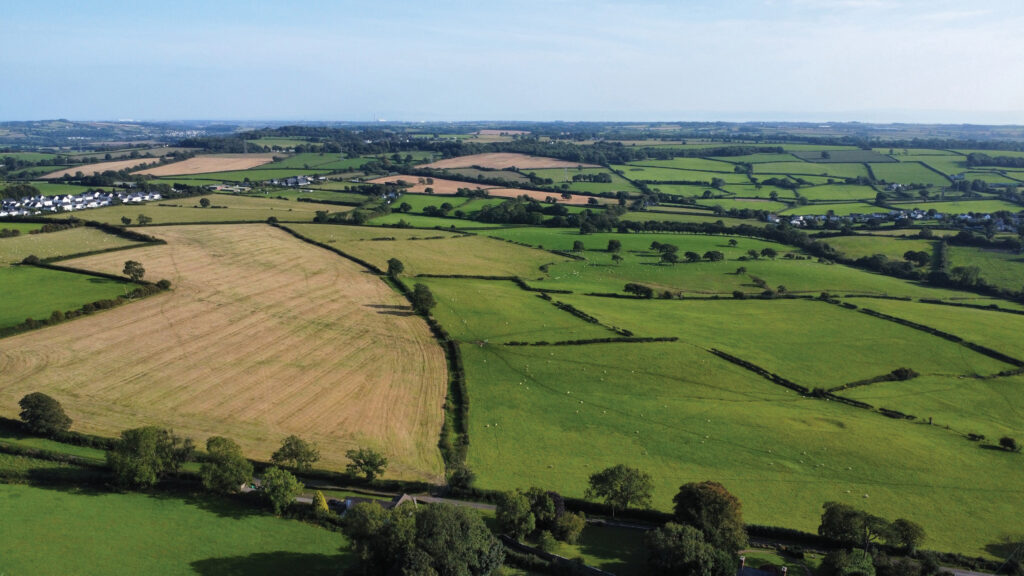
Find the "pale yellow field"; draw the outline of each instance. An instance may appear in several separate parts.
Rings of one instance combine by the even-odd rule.
[[[424,165],[423,167],[440,169],[465,168],[476,166],[492,169],[502,169],[513,167],[520,169],[538,169],[567,167],[572,168],[579,166],[588,167],[596,167],[595,165],[578,163],[552,158],[532,156],[518,153],[486,153],[480,154],[463,156],[439,161]]]
[[[53,172],[41,176],[40,179],[52,179],[59,178],[65,175],[74,176],[77,172],[81,172],[85,175],[90,176],[95,173],[102,173],[106,171],[114,171],[129,170],[138,166],[154,163],[160,160],[156,158],[138,158],[136,159],[114,161],[83,165]]]
[[[227,154],[199,156],[182,161],[140,171],[137,173],[157,176],[168,176],[185,175],[229,171],[244,170],[272,162],[275,154],[265,153],[267,154]]]
[[[114,436],[122,429],[151,424],[170,427],[202,444],[209,435],[225,435],[238,441],[248,456],[267,459],[286,435],[295,434],[319,443],[323,457],[320,467],[343,469],[345,449],[367,445],[383,451],[392,461],[386,477],[439,480],[444,468],[437,444],[447,383],[445,357],[422,319],[407,312],[407,302],[376,277],[347,260],[263,224],[153,228],[146,230],[169,243],[72,260],[68,265],[119,273],[128,257],[142,262],[149,278],[172,280],[174,291],[91,316],[0,341],[0,414],[16,418],[18,400],[29,391],[43,391],[59,399],[75,422],[74,429]]]
[[[515,198],[521,196],[527,196],[533,199],[543,202],[549,197],[555,198],[559,204],[576,205],[585,205],[589,204],[590,196],[572,194],[569,199],[563,198],[561,194],[549,192],[511,188],[494,188],[488,190],[488,196],[497,197]],[[596,198],[597,202],[602,205],[606,204],[617,203],[617,199]]]
[[[386,269],[388,259],[398,257],[405,266],[404,276],[413,276],[417,274],[511,276],[518,276],[528,280],[543,276],[538,267],[548,263],[563,262],[568,260],[547,252],[481,236],[458,236],[431,230],[376,229],[365,227],[343,226],[324,224],[289,224],[288,227],[305,236],[334,247]],[[380,237],[392,237],[396,240],[372,240]]]
[[[466,182],[434,178],[432,183],[427,184],[425,178],[407,175],[395,175],[375,179],[368,181],[371,183],[393,183],[401,181],[414,185],[406,190],[411,193],[426,193],[426,188],[431,187],[434,195],[455,195],[460,188],[477,189],[489,189],[493,186],[482,185]],[[421,179],[425,181],[420,182]]]

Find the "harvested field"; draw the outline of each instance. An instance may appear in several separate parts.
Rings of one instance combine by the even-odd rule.
[[[136,167],[157,162],[159,158],[138,158],[134,159],[114,161],[76,166],[48,173],[39,177],[41,179],[54,179],[59,178],[65,175],[74,176],[77,172],[81,172],[86,175],[91,175],[95,173],[102,173],[106,171],[114,171],[129,170]]]
[[[155,176],[166,176],[211,173],[216,172],[245,170],[271,162],[275,159],[273,154],[224,154],[199,156],[178,162],[140,171],[137,173]]]
[[[250,457],[266,459],[291,433],[318,442],[323,456],[322,467],[338,470],[345,464],[344,450],[366,445],[383,451],[392,462],[386,476],[439,481],[444,467],[436,445],[447,381],[445,358],[422,319],[409,313],[406,301],[380,280],[349,261],[265,225],[183,226],[147,230],[169,243],[132,250],[132,258],[144,264],[148,278],[171,280],[173,292],[61,325],[5,339],[0,355],[0,402],[5,416],[16,416],[18,398],[31,391],[44,391],[60,399],[79,430],[111,436],[126,428],[151,424],[169,427],[202,443],[209,435],[223,435],[236,439]],[[70,261],[68,265],[119,273],[127,256],[116,251]]]
[[[369,181],[371,183],[391,183],[403,181],[414,185],[405,191],[412,193],[425,193],[426,188],[431,187],[435,195],[455,195],[460,188],[479,189],[490,189],[491,186],[482,185],[466,182],[434,178],[432,184],[426,184],[424,179],[421,177],[406,175],[397,175],[374,179]],[[419,182],[422,178],[425,182]]]
[[[571,194],[569,199],[566,199],[559,193],[520,189],[514,188],[493,188],[487,190],[489,196],[498,197],[515,198],[521,196],[526,196],[539,201],[544,202],[546,198],[553,197],[557,199],[557,203],[569,205],[585,205],[589,204],[590,199],[595,198],[599,205],[617,203],[617,200],[613,198],[599,198],[590,196]]]
[[[515,153],[485,153],[442,160],[425,165],[423,167],[441,169],[466,168],[477,166],[489,169],[503,169],[513,167],[524,169],[562,168],[564,167],[573,168],[578,166],[589,167],[598,167],[591,164],[584,164],[552,158],[533,156]]]

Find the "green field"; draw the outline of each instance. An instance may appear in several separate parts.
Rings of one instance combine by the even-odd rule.
[[[248,141],[258,145],[272,147],[276,146],[282,148],[292,148],[299,145],[305,145],[309,143],[306,139],[288,138],[264,137]]]
[[[719,196],[722,192],[709,186],[696,185],[674,184],[655,183],[649,186],[653,190],[664,194],[668,194],[686,197],[702,197],[705,192],[708,191]],[[763,196],[768,198],[768,192],[765,192]],[[730,185],[729,188],[741,185]],[[753,184],[749,187],[753,190]]]
[[[979,213],[991,213],[999,211],[1018,212],[1024,208],[1020,205],[1000,200],[962,200],[964,201],[930,202],[893,202],[892,206],[899,209],[908,210],[915,208],[925,210],[934,209],[938,212],[952,214],[963,214],[972,212]]]
[[[877,194],[876,190],[869,186],[838,184],[827,184],[811,187],[803,187],[799,189],[800,195],[812,201],[831,201],[854,200],[873,200]]]
[[[979,269],[979,276],[989,283],[999,287],[1011,290],[1021,290],[1023,285],[1022,278],[1024,274],[1024,256],[1011,252],[971,247],[949,246],[948,251],[948,268],[975,266]]]
[[[35,223],[31,223],[9,222],[5,220],[0,220],[0,229],[17,230],[22,234],[27,234],[32,231],[41,228],[42,224]]]
[[[345,158],[344,155],[323,153],[302,153],[245,171],[282,170],[282,169],[325,170],[335,171],[340,170],[356,170],[369,161],[368,157]]]
[[[284,573],[335,574],[353,561],[342,535],[293,520],[278,519],[266,513],[217,497],[104,493],[6,484],[0,491],[0,515],[6,520],[0,524],[0,572],[14,576],[31,575],[91,573],[136,575],[141,574],[279,574]]]
[[[237,195],[211,194],[204,197],[211,199],[211,208],[200,208],[198,198],[172,199],[138,205],[122,205],[95,209],[87,211],[88,219],[111,224],[121,224],[121,217],[130,217],[134,223],[140,213],[152,218],[152,224],[200,223],[254,221],[264,221],[273,216],[283,222],[312,222],[316,211],[343,212],[353,209],[345,206],[330,205]],[[51,218],[60,219],[61,215],[56,215]],[[226,208],[216,208],[212,206],[223,206]]]
[[[460,169],[453,169],[445,170],[444,172],[453,176],[457,179],[466,178],[480,178],[501,179],[513,182],[525,183],[529,182],[529,178],[520,173],[506,170],[484,170],[473,168],[462,168]],[[544,172],[542,171],[528,171],[531,172]],[[555,176],[545,176],[548,177],[555,178]]]
[[[731,163],[712,159],[679,157],[671,160],[647,160],[633,163],[637,165],[703,171],[734,173],[735,164]]]
[[[791,190],[768,185],[762,185],[759,187],[753,184],[729,184],[722,187],[724,191],[734,194],[739,197],[762,198],[769,198],[772,192],[775,192],[779,198],[790,199],[795,198],[795,193]]]
[[[332,171],[328,169],[306,169],[300,167],[296,168],[280,168],[276,169],[266,168],[252,168],[247,170],[204,173],[197,176],[204,180],[227,182],[243,182],[247,180],[251,182],[258,182],[304,175],[309,177],[328,174]],[[165,179],[181,182],[188,181],[188,177],[184,180],[180,177],[165,177]]]
[[[907,185],[912,184],[930,184],[936,186],[948,186],[950,183],[948,179],[919,163],[905,161],[898,163],[881,163],[871,164],[871,168],[877,179],[891,183],[895,183]]]
[[[828,150],[829,154],[827,158],[820,152],[827,150],[827,147],[821,147],[815,150],[811,150],[793,151],[795,156],[805,161],[820,164],[847,163],[882,162],[895,162],[889,156],[870,150],[852,149]],[[785,146],[787,150],[792,150],[789,146]]]
[[[760,153],[740,156],[718,157],[713,157],[710,159],[733,163],[750,163],[754,164],[758,163],[775,162],[790,162],[799,160],[798,158],[788,153]]]
[[[0,328],[18,324],[30,318],[39,320],[49,318],[53,311],[66,311],[78,309],[84,304],[99,300],[115,298],[134,288],[134,284],[85,275],[26,266],[0,267],[0,283],[3,287],[4,296],[0,304]]]
[[[466,229],[497,228],[502,225],[496,224],[463,220],[452,218],[433,217],[394,212],[375,218],[370,223],[375,226],[395,225],[403,221],[410,226],[418,228],[441,228],[446,229],[453,228]]]
[[[623,191],[634,193],[638,191],[631,183],[620,176],[602,168],[585,168],[583,169],[547,169],[525,170],[524,173],[533,173],[542,178],[552,178],[554,186],[561,188],[563,184],[568,186],[565,190],[595,194]],[[612,181],[608,183],[600,182],[572,182],[573,174],[597,174],[599,173],[609,174]],[[627,172],[628,177],[633,178],[631,174]]]
[[[644,166],[638,165],[614,165],[614,169],[622,171],[628,179],[655,182],[701,182],[710,184],[715,179],[720,179],[727,183],[750,183],[749,178],[744,174],[729,172],[710,172],[656,167],[648,166],[645,161]]]
[[[710,207],[714,207],[718,206],[726,210],[735,209],[766,210],[766,211],[775,212],[788,208],[790,204],[768,200],[718,199],[697,200],[698,205]]]
[[[99,250],[139,245],[139,243],[106,233],[97,229],[84,226],[57,232],[34,234],[23,232],[20,236],[0,239],[0,266],[18,262],[31,254],[43,259],[59,257]],[[26,227],[39,228],[40,224],[27,224]],[[0,223],[0,228],[9,226]]]
[[[25,183],[37,189],[41,195],[52,196],[56,195],[79,194],[95,188],[71,184],[62,184],[43,181],[31,181]],[[10,182],[5,184],[0,184],[0,186],[10,185]]]
[[[857,258],[869,256],[876,254],[883,254],[892,260],[903,260],[904,253],[908,251],[924,251],[931,254],[933,246],[931,241],[913,238],[906,239],[881,236],[838,236],[822,240],[849,258]]]
[[[405,275],[428,274],[445,274],[504,276],[518,276],[528,279],[540,275],[539,267],[548,263],[566,261],[564,257],[481,236],[458,236],[448,232],[390,228],[360,227],[314,224],[296,224],[288,227],[303,235],[368,261],[382,269],[386,269],[388,259],[398,256],[405,266]]]
[[[887,213],[889,210],[874,205],[863,202],[854,202],[832,203],[823,202],[823,203],[810,204],[801,206],[799,205],[785,210],[780,214],[793,216],[798,215],[826,215],[830,212],[839,216],[845,216],[853,214]]]
[[[852,164],[836,163],[820,164],[805,162],[777,162],[775,163],[763,163],[754,165],[755,173],[759,175],[776,174],[813,175],[836,178],[843,178],[868,177],[867,168],[862,164]]]
[[[671,212],[667,213],[659,212],[659,207],[654,207],[650,210],[637,212],[628,212],[620,217],[620,221],[632,221],[636,222],[657,221],[676,222],[699,223],[703,222],[712,223],[721,222],[727,226],[737,226],[742,224],[763,226],[765,223],[757,220],[715,216],[711,211],[700,211],[694,207],[689,213],[679,213]]]

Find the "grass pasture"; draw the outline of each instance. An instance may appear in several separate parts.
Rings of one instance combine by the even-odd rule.
[[[77,492],[61,488],[7,485],[0,492],[0,513],[6,521],[0,524],[0,572],[13,575],[30,574],[45,575],[95,573],[114,575],[161,574],[171,575],[256,574],[272,575],[287,572],[310,574],[336,574],[340,568],[355,562],[341,535],[299,521],[280,519],[238,503],[205,495],[189,496]]]
[[[923,251],[931,254],[933,246],[931,241],[913,238],[897,238],[881,236],[837,236],[822,240],[849,258],[857,258],[871,256],[875,254],[883,254],[891,260],[903,260],[903,254],[908,251]]]
[[[84,226],[57,232],[34,234],[23,233],[17,237],[0,239],[0,266],[18,262],[31,254],[43,259],[52,258],[100,250],[138,245],[139,243],[106,233],[94,228]],[[29,224],[28,226],[39,228],[40,224]],[[0,228],[9,226],[0,223]],[[124,259],[131,259],[128,255]]]
[[[1003,251],[971,247],[951,246],[948,248],[949,268],[973,266],[979,268],[979,276],[991,284],[1011,290],[1020,290],[1022,286],[1022,275],[1024,275],[1024,255]]]
[[[405,266],[405,276],[413,276],[417,274],[508,276],[518,276],[528,279],[541,275],[539,267],[547,263],[567,261],[563,257],[481,236],[461,236],[446,232],[424,232],[420,230],[376,228],[313,224],[297,224],[288,227],[303,235],[363,259],[383,269],[387,269],[387,260],[397,256]]]
[[[906,210],[917,208],[924,210],[934,209],[938,212],[951,214],[982,213],[991,213],[999,211],[1007,211],[1013,213],[1021,211],[1022,206],[1001,200],[986,200],[939,201],[895,202],[891,204],[896,208]]]
[[[799,189],[800,195],[811,201],[820,201],[824,202],[831,201],[856,200],[873,200],[877,193],[872,187],[868,186],[840,184],[827,184],[810,187],[803,187]]]
[[[558,168],[595,167],[594,165],[573,162],[552,158],[515,153],[485,153],[440,160],[424,165],[425,168],[446,169],[479,167],[485,169],[491,169],[500,170],[513,167],[525,171],[533,169]]]
[[[211,434],[233,437],[250,457],[266,459],[286,435],[296,434],[320,444],[324,466],[339,469],[345,466],[344,451],[357,445],[374,447],[390,457],[390,477],[438,480],[443,469],[437,443],[447,382],[445,357],[423,321],[409,312],[407,302],[379,279],[349,261],[264,224],[227,226],[177,226],[151,229],[169,244],[139,248],[131,256],[144,264],[148,277],[170,279],[172,292],[41,330],[8,338],[0,354],[0,405],[5,416],[16,416],[17,400],[29,391],[44,391],[59,398],[80,430],[114,437],[122,429],[149,424],[166,426],[201,443]],[[108,253],[72,260],[68,265],[120,273],[124,254]]]
[[[3,298],[0,302],[0,328],[16,325],[30,318],[38,320],[49,318],[53,311],[63,312],[77,309],[84,305],[98,300],[115,298],[134,288],[134,284],[85,275],[26,266],[0,267],[0,283],[3,287]],[[129,305],[123,308],[133,308]]]
[[[870,165],[876,178],[886,182],[906,185],[913,184],[930,184],[936,186],[948,186],[951,181],[920,163],[903,161],[898,163],[880,163]]]
[[[754,165],[755,174],[762,175],[779,174],[806,175],[836,178],[845,178],[868,177],[867,169],[863,164],[843,163],[836,163],[818,164],[806,162],[776,162],[772,163],[763,163]]]
[[[614,165],[613,168],[622,172],[628,178],[632,180],[655,182],[696,182],[709,184],[715,179],[722,179],[725,183],[740,184],[750,183],[749,178],[744,174],[732,172],[710,172],[651,166],[645,161],[642,165],[638,164],[622,165]]]

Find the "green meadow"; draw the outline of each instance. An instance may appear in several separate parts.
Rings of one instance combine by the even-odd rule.
[[[800,187],[799,192],[800,196],[804,197],[811,201],[833,201],[856,200],[873,200],[878,193],[872,187],[868,186],[837,184],[827,184],[810,187]]]
[[[35,575],[91,573],[114,575],[159,574],[204,575],[227,574],[336,574],[354,561],[342,535],[294,520],[281,519],[245,505],[205,495],[111,493],[5,484],[0,491],[0,571],[12,575]]]
[[[776,162],[755,164],[754,169],[755,173],[759,175],[781,174],[808,175],[813,175],[837,178],[843,178],[868,177],[867,168],[862,164],[854,164],[836,163],[820,164],[805,162]]]
[[[3,287],[3,298],[0,302],[0,328],[18,324],[29,318],[40,320],[49,318],[53,311],[63,312],[80,308],[84,304],[104,299],[110,299],[122,296],[136,286],[130,283],[73,273],[26,266],[0,267],[0,283]]]
[[[848,257],[853,259],[870,256],[877,254],[882,254],[893,260],[903,260],[903,255],[908,251],[922,251],[932,254],[933,245],[931,241],[914,238],[903,238],[879,236],[856,235],[858,236],[840,236],[823,239],[828,244]]]
[[[890,183],[907,184],[930,184],[936,186],[948,186],[950,180],[919,163],[909,162],[904,161],[899,163],[880,163],[870,165],[876,178]]]
[[[962,267],[977,267],[979,271],[979,276],[991,284],[1011,290],[1020,290],[1022,286],[1022,274],[1024,274],[1024,255],[1006,251],[970,247],[950,246],[948,250],[949,268]]]

